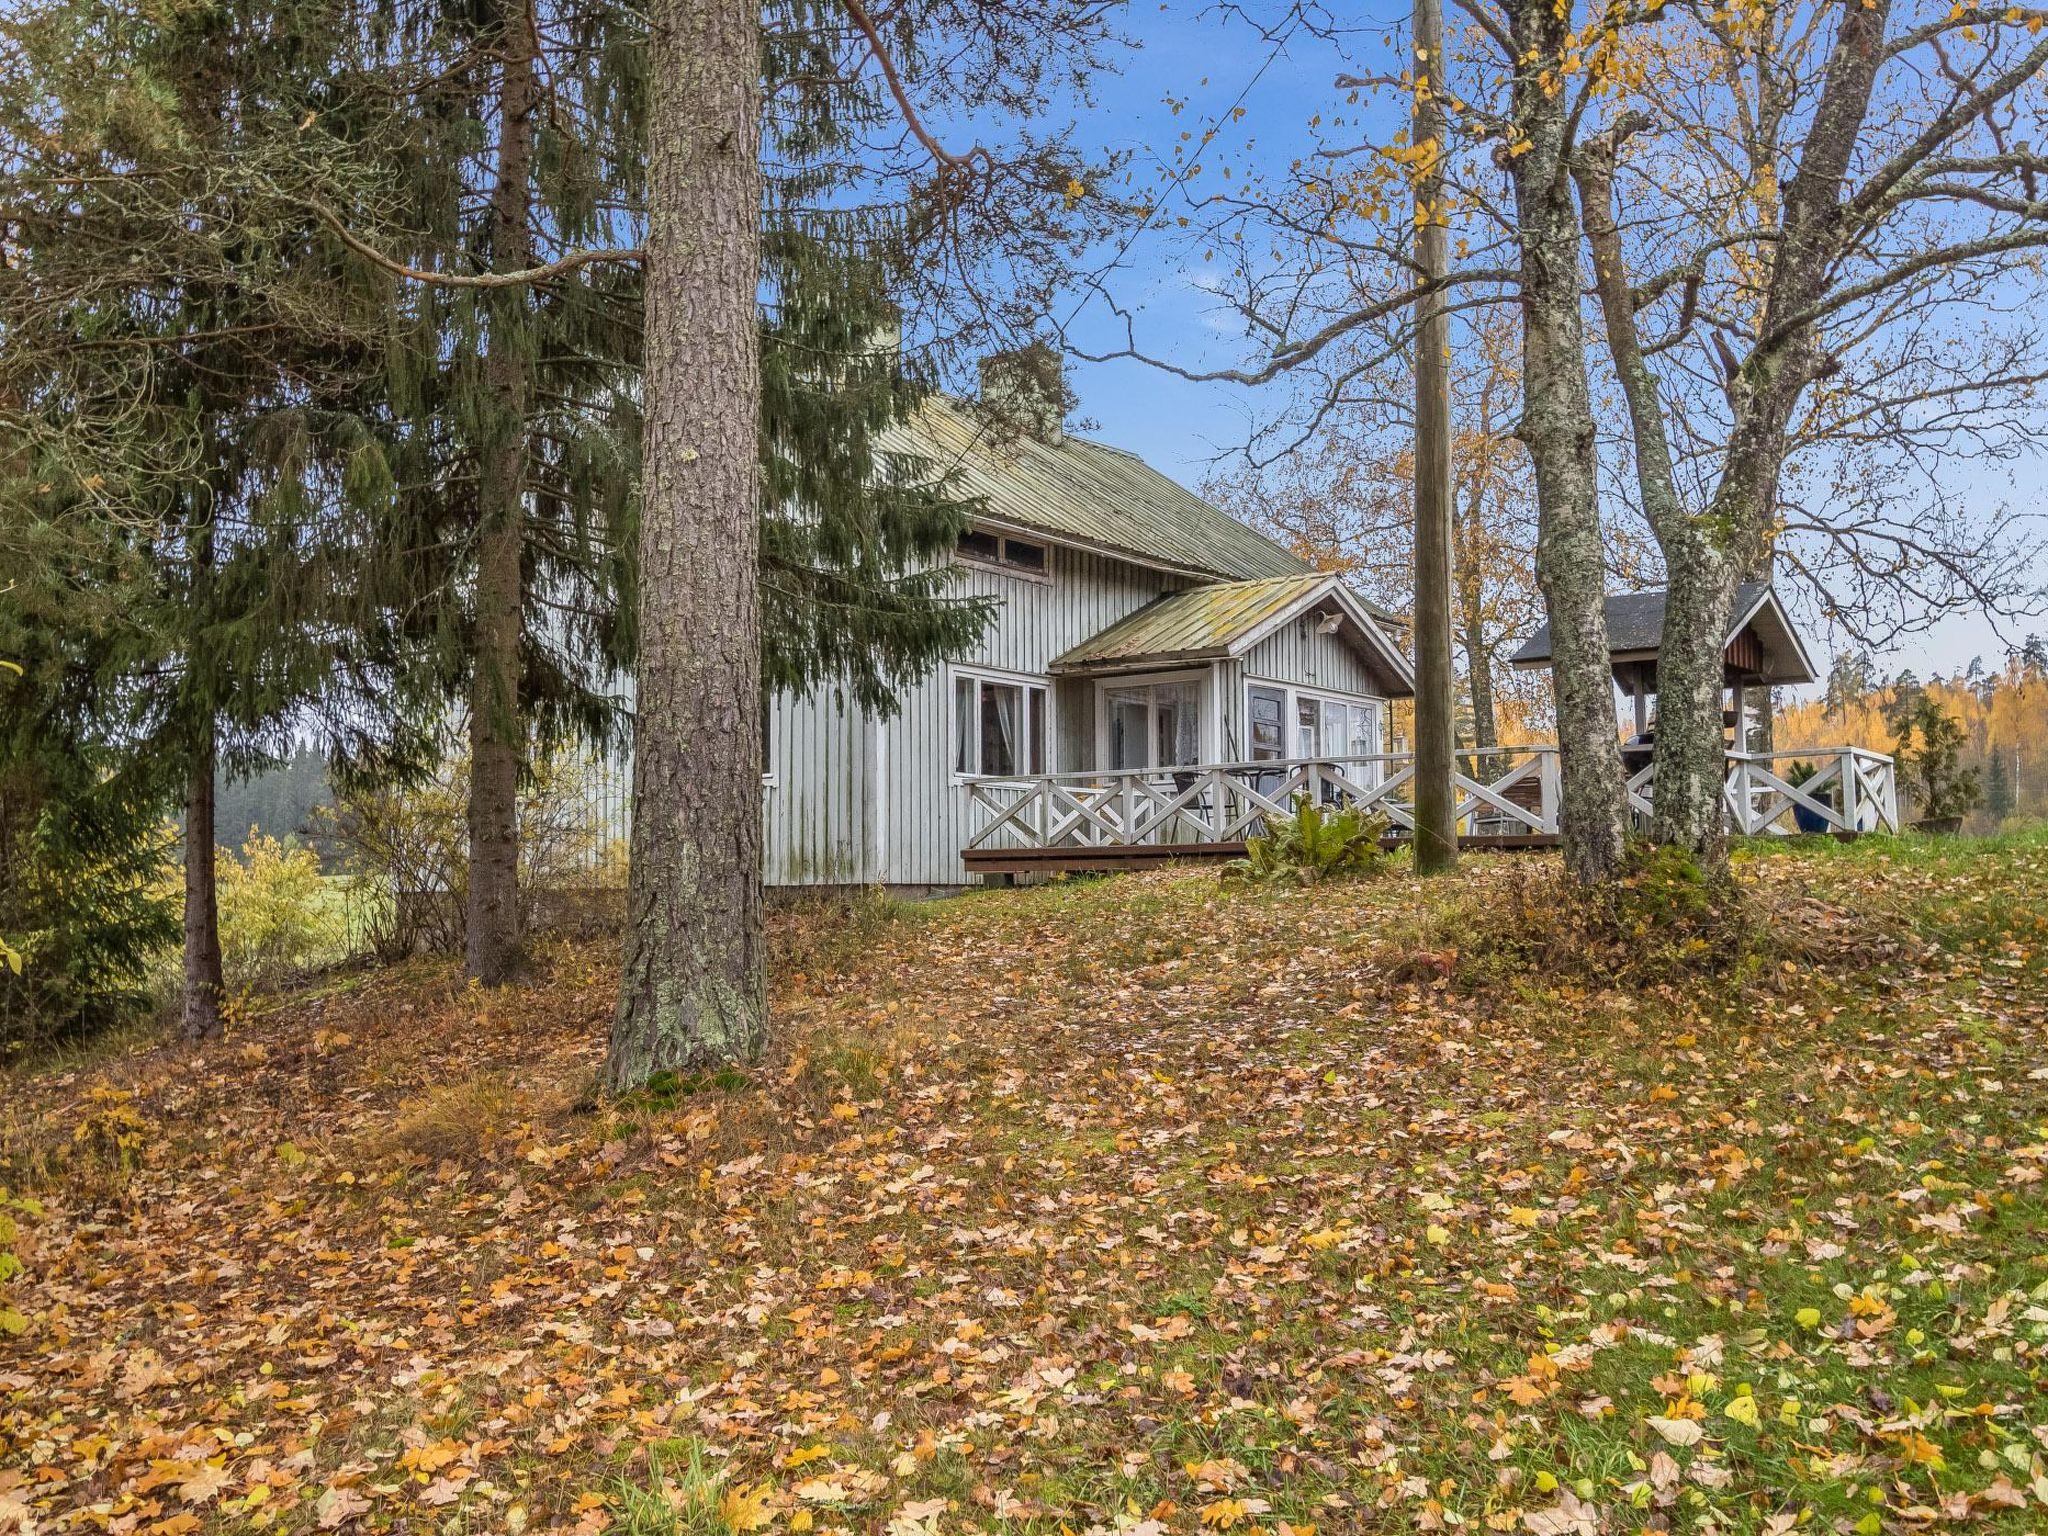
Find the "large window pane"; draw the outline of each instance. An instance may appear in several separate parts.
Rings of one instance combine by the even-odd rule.
[[[1108,702],[1111,768],[1117,770],[1147,767],[1148,738],[1150,715],[1148,691],[1141,689],[1118,689],[1110,692]]]
[[[1320,706],[1314,698],[1302,697],[1297,699],[1297,738],[1296,757],[1306,759],[1318,756],[1317,740],[1320,717]]]
[[[1045,688],[1028,688],[1029,722],[1029,743],[1027,771],[1033,773],[1048,772],[1046,745],[1046,713],[1048,700]]]
[[[968,677],[956,677],[954,707],[955,749],[955,773],[973,774],[979,771],[975,748],[977,723],[976,680]]]
[[[1254,686],[1248,693],[1251,757],[1255,761],[1275,760],[1286,756],[1284,722],[1286,696],[1283,690]]]
[[[981,773],[992,775],[1009,775],[1019,772],[1019,749],[1023,734],[1023,690],[1019,685],[981,682],[980,738]]]
[[[1156,754],[1152,766],[1185,766],[1197,764],[1200,758],[1200,686],[1194,683],[1158,684],[1155,689],[1156,713]]]
[[[1344,702],[1328,700],[1323,702],[1321,752],[1327,756],[1341,756],[1349,752],[1349,708]]]
[[[1351,728],[1350,752],[1355,755],[1372,755],[1378,752],[1377,733],[1377,710],[1371,705],[1353,705],[1350,712]]]

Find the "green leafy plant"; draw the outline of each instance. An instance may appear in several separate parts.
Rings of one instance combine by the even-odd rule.
[[[4,1187],[0,1187],[0,1287],[4,1287],[23,1273],[24,1267],[15,1249],[20,1239],[19,1224],[14,1213],[38,1219],[44,1214],[39,1203],[31,1199],[12,1196]],[[19,1336],[29,1328],[29,1319],[9,1301],[5,1290],[0,1288],[0,1338]]]
[[[1910,783],[1921,820],[1938,821],[1962,817],[1981,803],[1983,793],[1976,768],[1963,769],[1958,760],[1967,735],[1959,721],[1943,709],[1932,693],[1922,690],[1907,696],[1891,714],[1891,724],[1896,738],[1895,761],[1900,776]]]
[[[220,860],[219,869],[221,936],[226,971],[233,986],[244,988],[270,986],[347,955],[347,930],[340,903],[322,876],[313,850],[252,831],[238,858]]]
[[[466,816],[469,770],[466,753],[447,758],[434,774],[418,782],[344,791],[335,806],[317,811],[316,832],[350,874],[351,930],[366,949],[389,961],[420,952],[458,953],[463,946],[468,874]],[[624,885],[625,842],[595,802],[588,764],[572,750],[536,756],[521,791],[518,809],[521,927],[528,932],[561,920],[565,899],[580,892],[620,891]]]
[[[1296,795],[1292,814],[1272,820],[1263,834],[1248,838],[1246,855],[1225,865],[1222,878],[1231,882],[1302,885],[1375,873],[1384,867],[1387,858],[1382,844],[1391,824],[1384,815],[1349,806],[1332,809],[1316,804],[1306,795]]]

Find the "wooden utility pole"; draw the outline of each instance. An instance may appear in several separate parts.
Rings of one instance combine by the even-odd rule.
[[[1416,300],[1414,540],[1415,737],[1415,863],[1418,873],[1440,872],[1455,866],[1457,849],[1452,778],[1454,693],[1451,644],[1452,495],[1451,490],[1448,321],[1440,286]],[[1444,27],[1441,0],[1416,0],[1414,15],[1414,88],[1411,145],[1435,151],[1420,163],[1415,193],[1421,282],[1439,285],[1449,272],[1442,171],[1447,135],[1442,96]]]

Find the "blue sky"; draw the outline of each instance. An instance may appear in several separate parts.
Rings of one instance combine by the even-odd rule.
[[[1347,110],[1332,80],[1342,62],[1329,43],[1297,37],[1278,51],[1248,24],[1205,6],[1142,4],[1125,12],[1126,30],[1138,47],[1122,56],[1119,73],[1099,80],[1096,106],[1080,123],[1080,141],[1094,149],[1132,151],[1140,184],[1164,182],[1158,154],[1179,136],[1225,122],[1209,158],[1284,166],[1309,142],[1308,117]],[[1137,362],[1072,363],[1068,375],[1080,399],[1080,414],[1098,424],[1097,436],[1140,454],[1162,471],[1193,484],[1213,460],[1244,442],[1250,421],[1278,410],[1279,398],[1232,384],[1190,383]],[[1187,367],[1229,363],[1245,357],[1242,339],[1201,290],[1199,268],[1157,230],[1139,236],[1108,286],[1118,304],[1135,312],[1140,342],[1150,351]],[[1959,668],[1977,654],[1996,666],[2007,648],[1988,619],[1975,615],[1951,618],[1879,660],[1888,670],[1909,665],[1922,675]],[[2010,476],[1967,471],[1984,496],[2048,514],[2048,465],[2035,463]],[[1067,334],[1079,350],[1101,352],[1122,345],[1123,328],[1099,297],[1087,300]],[[1375,52],[1380,27],[1405,15],[1406,5],[1392,11],[1346,13],[1363,32],[1362,48]],[[1817,653],[1833,649],[1827,634],[1808,635]],[[1226,120],[1241,96],[1245,113],[1234,125]],[[1179,205],[1175,194],[1159,221],[1164,225]],[[1177,116],[1166,103],[1170,96],[1184,103]]]

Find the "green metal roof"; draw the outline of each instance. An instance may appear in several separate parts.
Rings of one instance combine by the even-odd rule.
[[[931,460],[936,473],[954,472],[957,491],[983,500],[988,520],[1120,554],[1137,561],[1232,580],[1304,575],[1312,567],[1275,541],[1232,518],[1129,453],[1069,435],[1050,445],[1027,435],[995,434],[978,412],[934,396],[923,403],[912,420],[892,429],[890,446]]]
[[[1233,646],[1335,582],[1327,574],[1312,574],[1205,585],[1163,596],[1066,651],[1051,664],[1056,669],[1114,666],[1164,659],[1214,657],[1229,654]]]

